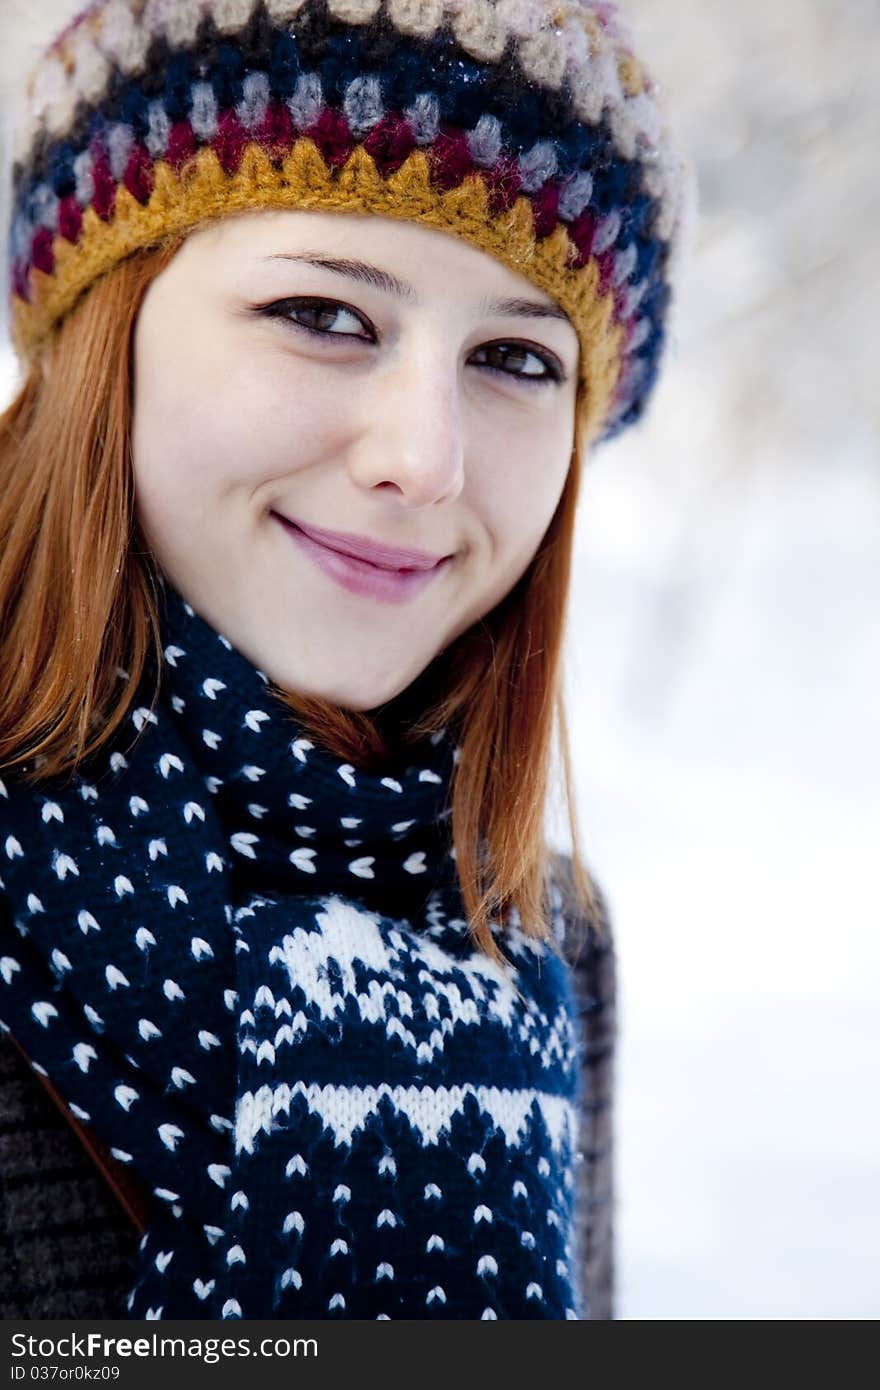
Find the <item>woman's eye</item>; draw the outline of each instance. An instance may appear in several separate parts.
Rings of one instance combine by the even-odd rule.
[[[351,310],[342,305],[324,299],[306,298],[300,298],[280,301],[267,307],[266,313],[290,321],[291,315],[304,315],[307,322],[294,322],[293,326],[298,327],[321,336],[363,336],[347,329],[342,332],[332,331],[328,326],[340,315],[348,315],[353,324],[364,327],[362,320]]]
[[[477,350],[490,356],[490,360],[487,364],[491,368],[527,381],[528,383],[559,382],[564,379],[563,373],[551,358],[525,346],[515,344],[491,344]],[[531,365],[528,370],[511,372],[506,369],[512,364],[516,367],[530,359]],[[535,363],[539,369],[535,371]]]
[[[291,326],[319,337],[354,337],[368,342],[374,339],[347,329],[339,331],[330,327],[340,316],[348,316],[352,324],[365,328],[363,320],[352,310],[343,305],[322,298],[300,297],[274,302],[262,310],[267,316],[280,318]],[[487,360],[476,365],[486,365],[490,370],[529,384],[558,383],[565,380],[565,374],[554,358],[522,344],[512,343],[492,343],[477,349],[478,354],[486,354]]]

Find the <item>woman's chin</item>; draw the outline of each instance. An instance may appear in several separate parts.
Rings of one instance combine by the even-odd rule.
[[[352,683],[352,676],[357,667],[357,657],[350,657],[352,665],[343,670],[329,669],[319,673],[313,664],[310,668],[307,679],[298,678],[294,672],[281,666],[264,664],[260,667],[279,688],[314,698],[320,698],[353,713],[379,713],[409,686],[410,680],[404,674],[397,683],[389,685],[387,669],[374,683],[364,682]]]

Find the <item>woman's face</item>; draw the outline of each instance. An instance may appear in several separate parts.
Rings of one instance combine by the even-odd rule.
[[[221,219],[195,231],[148,289],[135,329],[133,453],[137,518],[163,572],[194,608],[278,685],[356,710],[370,710],[404,691],[442,650],[501,601],[531,562],[559,501],[572,454],[579,345],[570,321],[539,288],[454,234],[379,216],[274,209]],[[448,558],[418,586],[398,591],[400,578],[306,542],[282,519]]]

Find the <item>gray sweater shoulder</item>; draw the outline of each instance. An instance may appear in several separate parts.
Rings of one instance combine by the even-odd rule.
[[[7,1320],[126,1318],[125,1299],[133,1281],[139,1235],[66,1120],[9,1037],[0,1032],[0,1317]]]
[[[599,911],[596,920],[584,916],[573,903],[571,856],[554,853],[554,882],[560,892],[557,901],[563,927],[562,951],[571,966],[581,1030],[582,1105],[581,1109],[577,1193],[577,1226],[578,1254],[586,1302],[585,1316],[592,1320],[614,1320],[615,1274],[614,1098],[617,1031],[617,966],[615,941],[607,899],[594,878]]]

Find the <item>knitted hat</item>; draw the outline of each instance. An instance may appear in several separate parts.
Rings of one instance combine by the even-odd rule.
[[[83,291],[124,256],[211,217],[266,207],[348,211],[415,220],[467,239],[537,285],[566,309],[580,338],[580,397],[586,442],[609,438],[640,417],[658,372],[680,247],[695,208],[691,165],[677,153],[655,84],[635,55],[615,5],[594,0],[95,0],[72,21],[42,55],[28,79],[13,139],[13,210],[9,252],[12,338],[24,362],[36,356]]]

